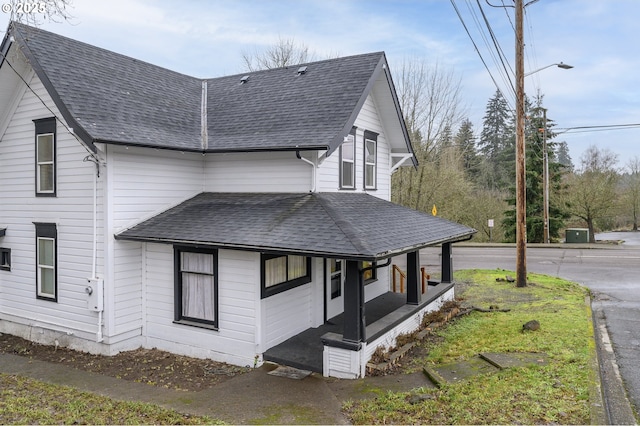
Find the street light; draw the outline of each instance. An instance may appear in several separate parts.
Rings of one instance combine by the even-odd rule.
[[[524,74],[524,77],[526,77],[550,67],[555,66],[562,69],[569,69],[573,68],[573,66],[560,62],[561,63],[556,63],[548,65],[530,72]]]
[[[543,126],[542,130],[543,142],[543,242],[546,244],[550,242],[549,206],[549,170],[548,161],[547,138],[547,108],[541,108],[543,112]],[[524,76],[530,75],[539,71],[543,70],[552,66],[556,66],[562,69],[571,69],[573,66],[561,62],[557,64],[552,64],[528,73]]]
[[[524,5],[522,0],[514,0],[516,28],[515,34],[516,44],[515,49],[516,57],[515,66],[516,88],[516,218],[516,287],[526,287],[527,278],[526,255],[526,189],[524,121],[524,77],[553,66],[557,66],[564,69],[572,68],[564,63],[552,64],[525,74],[524,69],[524,57],[523,20]]]

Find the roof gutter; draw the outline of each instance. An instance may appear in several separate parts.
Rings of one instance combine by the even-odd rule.
[[[111,145],[140,148],[148,148],[171,151],[189,152],[205,154],[224,153],[238,153],[261,152],[285,152],[308,151],[325,151],[329,149],[326,145],[295,147],[279,146],[264,148],[208,148],[204,150],[201,148],[195,148],[172,146],[162,146],[149,143],[139,143],[128,141],[120,141],[104,139],[93,139],[93,143],[101,143]]]
[[[266,253],[301,255],[322,258],[331,258],[349,260],[377,262],[383,260],[388,260],[396,256],[433,246],[445,243],[454,243],[470,240],[477,231],[473,228],[472,232],[459,235],[453,237],[420,244],[414,246],[375,255],[357,255],[346,253],[332,253],[308,249],[304,250],[289,248],[265,247],[254,246],[245,244],[239,244],[220,242],[211,242],[184,240],[171,238],[150,237],[142,236],[132,236],[122,235],[126,230],[114,235],[114,239],[121,240],[167,244],[180,245],[194,247],[208,247],[221,249],[238,250]],[[387,266],[382,264],[380,267]]]
[[[114,234],[114,240],[129,241],[134,241],[150,243],[168,244],[192,247],[204,247],[222,249],[247,251],[265,253],[281,254],[300,255],[321,258],[331,258],[349,260],[377,262],[378,258],[366,255],[355,255],[347,253],[332,253],[313,250],[301,250],[272,247],[262,247],[243,244],[238,244],[219,242],[208,242],[184,240],[168,238],[129,236],[119,234]]]

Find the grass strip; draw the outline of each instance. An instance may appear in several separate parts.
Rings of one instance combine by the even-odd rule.
[[[219,423],[207,417],[186,415],[151,404],[119,401],[90,393],[76,390],[70,387],[54,385],[19,376],[0,374],[0,424],[163,424],[206,424]]]
[[[426,348],[427,355],[412,359],[410,371],[420,371],[423,367],[470,359],[481,352],[545,352],[548,356],[548,364],[506,369],[496,373],[476,376],[469,380],[452,384],[446,384],[441,388],[420,388],[410,392],[389,392],[372,400],[350,401],[345,404],[345,410],[354,424],[550,424],[588,424],[590,420],[589,389],[594,376],[590,374],[590,360],[594,350],[590,307],[584,302],[589,290],[577,284],[549,276],[529,274],[527,288],[518,288],[512,283],[495,280],[513,274],[503,270],[468,270],[456,272],[457,294],[464,306],[508,308],[509,312],[472,312],[456,319],[437,332],[441,338],[439,343]],[[538,331],[523,331],[522,324],[534,319],[541,323]],[[415,394],[423,395],[416,403]]]

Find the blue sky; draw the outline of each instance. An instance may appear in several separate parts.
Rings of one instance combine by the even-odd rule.
[[[279,38],[292,38],[307,45],[319,57],[356,54],[382,50],[386,52],[393,74],[405,58],[420,57],[453,73],[461,80],[463,103],[476,131],[480,132],[486,105],[496,88],[449,0],[149,0],[74,0],[72,23],[44,23],[42,28],[187,74],[199,77],[212,77],[243,72],[242,53],[274,44]],[[537,0],[526,7],[525,30],[525,73],[562,61],[575,67],[569,70],[550,67],[525,78],[527,95],[543,92],[549,118],[555,120],[557,128],[640,123],[640,0]],[[512,69],[514,64],[513,8],[491,7],[486,0],[454,0],[492,74],[513,106],[513,98],[481,35],[471,10],[481,19],[479,2]],[[567,142],[575,165],[588,145],[607,148],[618,154],[621,168],[631,157],[640,156],[640,126],[631,129],[564,133],[555,140]],[[10,15],[0,12],[0,28],[6,29]],[[488,0],[494,4],[510,4],[512,0]]]

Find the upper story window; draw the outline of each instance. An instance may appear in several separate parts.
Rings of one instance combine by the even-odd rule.
[[[377,185],[377,140],[378,134],[370,131],[364,131],[364,189],[376,189]]]
[[[340,189],[355,189],[355,140],[356,128],[354,127],[349,134],[343,143],[340,148]]]
[[[307,283],[311,282],[311,258],[303,256],[293,255],[281,255],[261,254],[262,297],[265,298],[282,292]]]
[[[56,196],[56,122],[55,118],[34,120],[35,126],[35,149],[36,192],[36,196]]]
[[[175,248],[174,254],[175,264],[175,321],[192,325],[198,325],[203,327],[218,328],[218,293],[217,270],[217,251],[213,250],[189,248]]]
[[[46,300],[57,301],[57,231],[56,224],[50,223],[35,223],[36,231],[36,262],[37,298]]]

